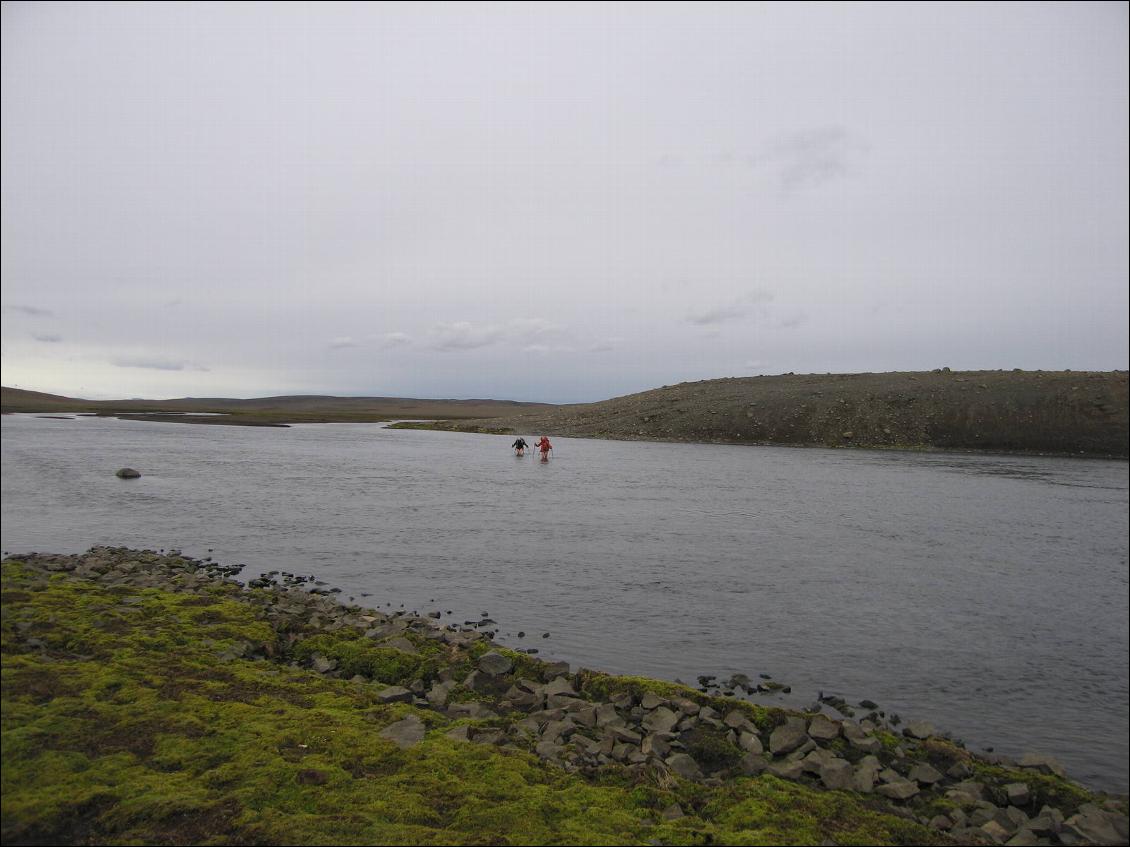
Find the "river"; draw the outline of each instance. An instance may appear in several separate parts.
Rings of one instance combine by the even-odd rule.
[[[791,687],[792,694],[754,697],[757,702],[807,706],[822,692],[877,701],[885,711],[932,722],[977,751],[991,745],[999,753],[1045,752],[1063,761],[1071,776],[1095,788],[1128,790],[1128,463],[1121,461],[957,454],[671,444],[557,438],[551,462],[514,458],[505,437],[388,429],[378,424],[328,424],[265,428],[5,415],[2,432],[2,549],[7,552],[77,552],[102,544],[171,549],[247,565],[243,578],[274,569],[314,575],[366,605],[453,612],[444,619],[462,622],[486,613],[500,623],[499,642],[590,668],[689,681],[701,674],[767,674]],[[121,481],[113,473],[125,465],[140,470],[141,479]]]

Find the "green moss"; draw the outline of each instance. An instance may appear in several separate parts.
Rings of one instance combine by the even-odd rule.
[[[931,843],[932,833],[899,819],[868,810],[857,796],[817,791],[764,776],[714,787],[611,767],[586,778],[548,766],[527,752],[452,740],[443,735],[454,723],[438,712],[376,702],[378,686],[352,683],[286,664],[289,659],[321,653],[338,661],[347,675],[358,672],[384,684],[427,675],[441,661],[441,651],[412,656],[339,632],[303,638],[281,662],[230,657],[231,647],[272,642],[275,634],[256,606],[220,589],[203,595],[124,588],[118,591],[67,575],[44,580],[7,561],[3,568],[2,760],[0,834],[5,842],[149,844],[456,844],[821,843]],[[423,743],[404,751],[379,736],[379,729],[412,713],[429,729]],[[687,690],[667,683],[605,677],[597,686],[683,697]],[[732,762],[733,747],[720,736],[703,743],[700,754]],[[660,823],[659,813],[675,801],[688,813],[681,821]],[[537,675],[538,664],[524,655],[511,653],[523,675]],[[28,646],[28,637],[42,638],[47,648]]]
[[[323,633],[298,641],[291,650],[294,658],[300,661],[308,661],[315,655],[319,654],[337,662],[337,670],[347,678],[356,675],[387,684],[405,684],[417,679],[429,679],[438,670],[439,664],[434,657],[430,659],[387,647],[382,647],[367,640],[357,638],[356,633],[348,630],[340,630],[332,633]]]
[[[735,766],[743,756],[743,751],[727,740],[726,734],[721,731],[705,725],[700,725],[690,732],[683,735],[681,739],[688,753],[708,772],[712,772],[731,768]]]
[[[974,761],[972,765],[975,777],[990,786],[995,785],[1002,786],[1009,783],[1020,782],[1028,786],[1032,799],[1032,805],[1037,809],[1046,804],[1059,808],[1067,817],[1075,813],[1081,804],[1096,802],[1095,796],[1080,786],[1060,777],[1028,769],[1008,768]],[[1003,802],[1008,801],[1002,796],[997,799]]]

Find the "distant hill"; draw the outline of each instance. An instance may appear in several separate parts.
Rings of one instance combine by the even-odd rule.
[[[20,412],[82,412],[125,417],[142,414],[206,412],[227,414],[222,418],[198,418],[190,422],[253,425],[307,422],[345,422],[382,421],[407,418],[442,419],[482,418],[550,408],[545,404],[479,399],[424,399],[389,397],[341,397],[314,395],[282,396],[248,399],[210,398],[185,398],[165,400],[128,400],[94,401],[4,387],[0,391],[0,409],[3,413]],[[176,420],[176,417],[164,417],[160,420]]]
[[[435,425],[439,429],[643,440],[1001,451],[1124,457],[1128,456],[1128,372],[939,371],[921,372],[765,376],[709,380],[669,386],[596,403],[559,406],[471,422],[448,422]]]

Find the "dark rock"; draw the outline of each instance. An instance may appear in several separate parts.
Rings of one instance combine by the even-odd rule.
[[[878,786],[875,790],[878,793],[889,798],[902,801],[907,800],[919,793],[919,789],[918,785],[907,779],[900,778],[895,781],[886,783]]]
[[[801,718],[791,717],[784,724],[775,728],[770,735],[769,745],[770,751],[774,756],[783,755],[798,749],[808,738],[805,721]]]
[[[478,665],[479,669],[490,676],[495,677],[508,673],[513,669],[513,661],[507,657],[493,651],[487,653],[480,658]]]
[[[1011,783],[1004,786],[1004,790],[1009,803],[1013,806],[1027,806],[1031,799],[1031,793],[1027,784],[1023,783]]]
[[[382,690],[375,695],[376,699],[382,703],[405,702],[410,702],[413,698],[413,693],[409,690],[400,686],[391,686]]]
[[[380,730],[379,735],[391,741],[403,750],[411,747],[423,740],[425,733],[424,723],[416,715],[411,715]]]
[[[137,470],[126,467],[118,470],[115,475],[120,478],[127,479],[139,478],[141,475]]]
[[[923,785],[932,785],[942,780],[944,776],[929,764],[925,763],[919,763],[909,770],[908,779]]]
[[[698,765],[692,757],[684,753],[674,753],[666,761],[667,766],[677,775],[685,779],[692,780],[701,780],[703,775]]]

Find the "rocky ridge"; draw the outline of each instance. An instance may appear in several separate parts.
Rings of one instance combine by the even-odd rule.
[[[933,371],[847,374],[796,374],[716,379],[682,383],[593,403],[508,412],[506,416],[481,420],[437,422],[432,429],[659,441],[1045,453],[1126,458],[1130,436],[1130,397],[1127,372],[965,371],[938,368]]]
[[[60,573],[104,584],[203,593],[219,587],[232,598],[257,606],[275,634],[274,641],[245,642],[217,657],[221,661],[244,659],[298,663],[326,676],[374,686],[380,702],[408,703],[458,721],[446,734],[455,740],[528,750],[550,765],[575,773],[595,775],[611,767],[635,774],[650,773],[661,782],[683,779],[715,786],[731,778],[771,776],[831,791],[847,791],[870,797],[877,806],[923,824],[959,843],[1044,844],[1118,844],[1128,842],[1126,799],[1093,795],[1066,779],[1060,764],[1034,754],[1015,761],[976,757],[926,724],[911,721],[899,731],[875,713],[860,721],[758,706],[662,682],[615,677],[584,669],[572,672],[567,662],[547,662],[493,645],[489,630],[402,611],[388,612],[340,603],[330,595],[305,591],[294,581],[260,580],[254,589],[239,585],[224,566],[179,555],[115,548],[96,548],[80,556],[28,554],[17,559],[44,577]],[[296,654],[291,648],[314,633],[333,633],[354,629],[361,642],[410,656],[433,656],[418,675],[390,685],[350,671],[346,657],[316,651]],[[405,750],[424,739],[426,725],[411,715],[379,730],[381,735]],[[665,819],[679,818],[684,812],[677,805],[663,811]],[[34,638],[24,638],[24,648],[38,649]]]

